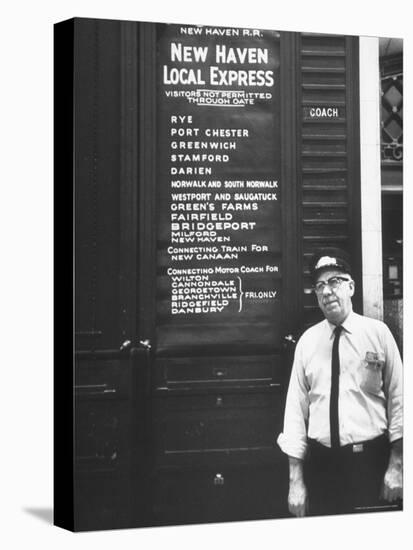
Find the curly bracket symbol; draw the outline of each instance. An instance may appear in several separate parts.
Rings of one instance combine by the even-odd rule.
[[[242,281],[240,277],[238,275],[237,277],[239,280],[239,285],[240,297],[240,301],[239,312],[243,311],[242,310],[243,305],[242,301],[242,297],[244,293],[243,294],[242,287]]]

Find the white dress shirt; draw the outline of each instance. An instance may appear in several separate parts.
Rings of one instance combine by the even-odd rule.
[[[388,432],[390,442],[402,437],[402,363],[396,343],[388,327],[380,321],[351,312],[343,323],[343,330],[339,342],[340,371],[339,392],[339,424],[341,445],[366,441]],[[287,397],[284,422],[284,431],[279,436],[277,441],[283,452],[290,456],[303,459],[307,448],[307,437],[314,439],[326,446],[331,447],[330,434],[329,407],[330,400],[332,348],[335,326],[324,320],[307,330],[302,336],[297,344]]]

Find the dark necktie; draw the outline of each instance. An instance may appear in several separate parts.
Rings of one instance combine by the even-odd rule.
[[[339,350],[339,340],[342,329],[342,326],[337,326],[334,331],[335,335],[332,351],[331,389],[330,400],[330,424],[331,446],[332,448],[336,448],[340,446],[339,425],[338,403],[339,391],[339,377],[340,373]]]

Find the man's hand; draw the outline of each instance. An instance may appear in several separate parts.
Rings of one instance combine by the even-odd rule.
[[[288,506],[290,513],[298,517],[304,517],[308,512],[308,502],[307,491],[303,477],[303,460],[289,456],[289,474],[290,480],[288,500]]]
[[[381,494],[382,498],[390,502],[393,502],[403,498],[403,475],[402,452],[402,441],[401,439],[394,442],[391,449],[389,464],[384,477]]]
[[[402,498],[403,494],[403,488],[402,473],[400,469],[389,466],[385,474],[383,482],[382,493],[382,498],[390,502],[393,502],[397,500]]]
[[[298,480],[296,481],[290,481],[289,493],[288,498],[288,505],[290,513],[298,517],[303,517],[307,515],[308,511],[308,501],[307,490],[303,480]]]

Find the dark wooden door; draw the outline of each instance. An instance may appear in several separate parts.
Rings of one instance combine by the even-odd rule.
[[[289,368],[286,336],[291,332],[297,289],[293,284],[297,275],[298,241],[290,236],[299,234],[293,188],[292,169],[286,158],[295,154],[286,147],[285,137],[294,135],[290,120],[295,106],[291,95],[292,75],[285,68],[291,38],[274,31],[261,31],[258,39],[239,28],[219,39],[205,28],[194,38],[190,28],[173,25],[157,25],[155,38],[157,55],[153,78],[157,91],[153,106],[156,111],[156,167],[153,172],[153,223],[154,231],[152,271],[148,273],[155,311],[151,329],[152,359],[152,424],[154,467],[153,511],[155,523],[214,521],[287,516],[287,462],[275,443],[281,429],[286,378]]]

